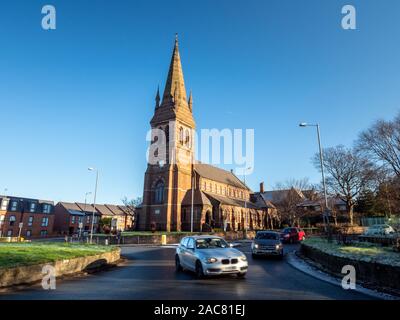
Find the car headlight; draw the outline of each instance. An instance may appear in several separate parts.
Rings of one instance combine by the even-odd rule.
[[[277,251],[278,250],[281,248],[281,244],[277,244],[275,247]]]
[[[217,262],[217,259],[213,257],[208,257],[210,258],[205,258],[204,261],[205,263],[209,263],[209,264]]]
[[[260,246],[258,244],[254,244],[254,248],[258,249],[257,248]]]
[[[241,255],[240,260],[245,261],[247,261],[247,257],[246,256],[242,256]]]

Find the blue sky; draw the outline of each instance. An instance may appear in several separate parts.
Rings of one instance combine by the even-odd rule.
[[[299,121],[320,122],[324,146],[351,145],[358,133],[379,118],[391,119],[400,110],[400,21],[399,16],[400,2],[396,0],[330,1],[309,0],[243,1],[222,0],[182,1],[121,1],[54,1],[15,0],[0,3],[0,119],[1,158],[0,193],[7,187],[9,194],[61,201],[83,201],[85,192],[93,190],[94,174],[87,171],[88,165],[100,168],[98,202],[119,203],[122,196],[141,197],[146,166],[146,134],[154,107],[154,98],[157,85],[163,88],[166,79],[175,33],[179,33],[181,56],[187,90],[193,89],[195,118],[198,128],[255,128],[255,170],[246,180],[255,191],[260,181],[265,181],[267,189],[285,179],[309,177],[312,182],[319,183],[319,174],[309,160],[317,150],[315,131],[298,127]],[[41,27],[41,7],[51,3],[57,8],[57,30],[45,32]],[[342,30],[341,25],[341,7],[351,3],[357,8],[357,30]]]

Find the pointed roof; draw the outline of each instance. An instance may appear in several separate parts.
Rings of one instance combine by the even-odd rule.
[[[169,69],[167,80],[165,87],[162,101],[162,105],[175,101],[175,103],[182,101],[186,102],[186,92],[181,62],[179,51],[178,38],[176,34],[174,47]]]
[[[179,54],[178,41],[177,37],[176,37],[168,74],[161,104],[157,108],[157,100],[156,102],[156,106],[154,114],[150,122],[153,128],[163,123],[167,123],[172,120],[178,120],[191,128],[195,128],[195,123],[193,117],[192,111],[188,103],[186,93],[180,56]]]

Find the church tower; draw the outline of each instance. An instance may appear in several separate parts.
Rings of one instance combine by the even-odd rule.
[[[138,223],[139,230],[148,230],[154,228],[165,231],[181,231],[181,204],[186,192],[192,188],[192,179],[194,152],[195,145],[193,140],[195,124],[192,112],[193,101],[192,94],[187,98],[180,56],[177,35],[175,42],[164,92],[161,100],[159,90],[157,90],[154,113],[150,123],[152,129],[147,168],[145,175],[143,201]]]

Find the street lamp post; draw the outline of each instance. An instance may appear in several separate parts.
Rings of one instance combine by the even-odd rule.
[[[323,219],[325,227],[325,231],[329,230],[329,216],[328,218],[327,214],[329,211],[328,201],[326,185],[324,169],[323,160],[323,153],[321,145],[320,129],[319,124],[314,124],[300,123],[299,126],[302,127],[310,127],[308,126],[316,127],[317,131],[318,142],[319,150],[319,154],[321,170],[323,186],[325,203],[325,212],[323,216]]]
[[[92,215],[91,227],[90,242],[92,244],[93,235],[94,227],[94,220],[96,208],[96,199],[97,193],[98,179],[99,173],[98,169],[92,168],[94,167],[89,167],[88,170],[91,171],[96,171],[96,178],[94,194],[94,199]]]
[[[85,196],[84,206],[85,216],[86,219],[86,214],[87,210],[86,212],[87,204],[87,196],[92,194],[92,192],[87,192],[86,191]],[[87,224],[87,221],[86,222]]]
[[[246,226],[244,226],[245,231],[247,231],[248,214],[247,211],[247,203],[246,192],[244,195],[245,200],[244,204],[245,204],[246,223]],[[246,188],[246,176],[247,170],[250,170],[251,168],[252,167],[247,167],[244,171],[243,178],[244,176],[244,185]]]

